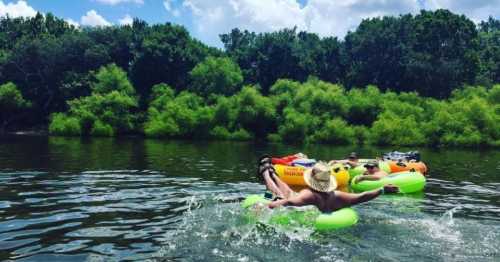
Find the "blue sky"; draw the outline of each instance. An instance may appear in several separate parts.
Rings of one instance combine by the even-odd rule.
[[[115,24],[129,23],[132,17],[137,17],[152,23],[172,22],[184,25],[191,33],[195,37],[212,46],[222,46],[217,35],[227,32],[236,27],[258,32],[263,32],[276,30],[286,27],[296,26],[300,29],[318,33],[322,36],[335,36],[342,37],[350,30],[354,29],[363,18],[387,15],[398,15],[404,13],[416,13],[421,9],[429,9],[446,8],[460,14],[465,14],[476,22],[487,19],[489,15],[498,19],[500,15],[500,0],[23,0],[0,0],[0,16],[8,15],[13,16],[30,16],[38,11],[44,13],[50,12],[80,26],[105,26]]]

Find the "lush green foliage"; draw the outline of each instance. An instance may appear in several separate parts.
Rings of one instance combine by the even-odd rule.
[[[114,64],[111,64],[100,69],[95,75],[95,82],[91,83],[92,91],[91,95],[72,100],[68,102],[69,110],[68,114],[54,113],[49,129],[52,134],[59,135],[73,135],[90,134],[96,136],[112,136],[118,133],[126,133],[134,131],[137,125],[137,114],[134,113],[138,107],[137,99],[135,95],[135,91],[128,79],[126,73]]]
[[[201,95],[218,94],[227,95],[231,95],[238,91],[238,89],[244,80],[239,66],[229,58],[223,58],[207,57],[204,61],[195,66],[193,70],[190,73],[191,81],[190,89],[195,92]]]
[[[422,95],[442,98],[448,96],[453,89],[465,84],[473,83],[478,70],[477,40],[478,36],[477,30],[473,22],[464,16],[456,15],[446,10],[438,10],[434,12],[424,11],[415,16],[409,15],[368,19],[363,21],[355,31],[348,34],[345,41],[346,52],[349,58],[346,83],[349,86],[364,86],[370,84],[374,84],[384,88],[390,88],[400,91],[417,91]]]
[[[166,85],[158,85],[153,88],[153,95],[148,112],[148,120],[145,125],[146,136],[158,137],[205,138],[239,140],[245,140],[257,138],[278,142],[299,143],[305,142],[312,143],[351,144],[356,143],[409,146],[413,145],[476,146],[480,145],[491,146],[500,146],[500,84],[488,89],[480,87],[468,87],[461,91],[455,91],[450,99],[441,101],[429,98],[423,98],[414,93],[381,92],[376,86],[346,91],[343,87],[312,78],[303,83],[287,80],[279,80],[270,89],[270,96],[264,97],[255,87],[247,86],[233,96],[213,96],[206,102],[199,96],[185,91],[175,94],[174,90]]]
[[[233,29],[230,33],[221,35],[221,39],[229,55],[239,64],[243,71],[247,83],[259,83],[263,88],[264,95],[268,93],[268,89],[276,81],[281,78],[295,79],[301,81],[305,81],[310,75],[314,75],[331,82],[337,82],[342,79],[343,67],[341,59],[341,42],[336,38],[329,37],[322,39],[317,35],[312,33],[302,32],[297,33],[297,29],[287,29],[275,32],[258,34],[237,29]]]
[[[157,137],[207,137],[210,126],[210,120],[213,119],[214,109],[203,104],[203,99],[195,94],[184,91],[174,97],[174,91],[168,86],[164,84],[160,84],[153,87],[153,97],[148,112],[148,119],[144,127],[146,135]]]
[[[31,103],[25,100],[15,84],[11,83],[6,83],[8,84],[0,85],[0,120],[2,124],[0,127],[0,131],[4,131],[11,121],[17,117],[18,117],[21,112],[22,111],[30,107]]]
[[[442,9],[394,17],[378,17],[365,20],[343,40],[290,29],[258,34],[237,29],[220,36],[226,50],[211,49],[190,36],[184,27],[170,24],[150,25],[136,19],[132,25],[77,29],[50,14],[26,18],[0,18],[0,84],[9,83],[0,86],[0,115],[3,126],[27,127],[48,124],[51,134],[110,136],[131,133],[142,133],[150,137],[248,140],[265,139],[272,141],[344,144],[362,143],[400,145],[500,146],[500,85],[494,85],[500,82],[500,21],[491,18],[477,26],[467,18]]]
[[[12,83],[8,83],[0,86],[0,112],[6,112],[13,111],[25,108],[30,106],[30,103],[24,99],[21,93],[18,89],[16,85]]]
[[[483,22],[480,24],[479,39],[479,47],[480,69],[477,78],[477,82],[478,84],[490,86],[495,83],[500,83],[500,21],[490,18],[487,22]]]

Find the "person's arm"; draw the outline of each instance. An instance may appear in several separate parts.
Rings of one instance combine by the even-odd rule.
[[[311,193],[304,190],[302,190],[298,195],[287,199],[283,199],[271,202],[268,205],[269,208],[275,208],[281,206],[303,206],[312,204],[312,195]]]
[[[360,182],[364,180],[374,181],[379,180],[385,176],[378,174],[376,175],[365,175],[359,176],[356,178],[356,182]]]
[[[395,186],[391,185],[387,185],[382,188],[376,190],[368,191],[363,193],[357,194],[347,193],[339,191],[336,191],[336,193],[337,197],[341,198],[346,205],[350,206],[358,204],[369,201],[379,196],[385,192],[388,193],[397,193],[399,190],[399,188]]]

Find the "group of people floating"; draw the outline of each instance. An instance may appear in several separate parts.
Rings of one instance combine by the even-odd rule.
[[[258,164],[258,176],[265,184],[267,188],[272,194],[273,201],[268,204],[268,208],[275,208],[281,206],[297,206],[295,207],[310,205],[316,206],[321,212],[328,213],[347,207],[369,201],[385,193],[397,193],[400,189],[393,185],[386,185],[382,188],[357,194],[338,191],[336,179],[331,174],[331,165],[337,163],[347,164],[354,168],[359,165],[357,153],[353,152],[345,160],[333,160],[328,163],[323,162],[319,162],[304,171],[303,177],[307,187],[299,192],[295,192],[285,183],[278,176],[272,164],[272,158],[268,156],[261,157]],[[380,169],[377,161],[365,163],[366,172],[361,175],[354,178],[358,182],[365,180],[380,180],[389,174]]]

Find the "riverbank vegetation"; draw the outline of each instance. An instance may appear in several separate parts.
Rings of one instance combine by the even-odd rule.
[[[500,146],[500,84],[500,46],[500,22],[492,18],[477,25],[467,18],[445,10],[423,11],[419,14],[366,19],[342,40],[332,37],[321,38],[316,34],[289,29],[260,34],[236,29],[220,36],[225,50],[208,47],[191,37],[184,27],[170,24],[153,25],[137,20],[131,25],[95,28],[76,28],[49,14],[28,18],[0,18],[0,115],[4,129],[47,126],[52,135],[93,136],[113,136],[129,134],[142,134],[148,137],[245,140],[264,139],[271,141],[346,144],[457,146]]]

